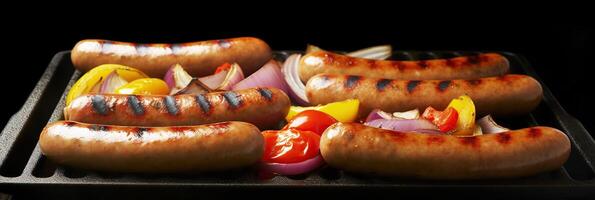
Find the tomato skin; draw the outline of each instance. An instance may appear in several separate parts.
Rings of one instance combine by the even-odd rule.
[[[220,73],[220,72],[229,70],[231,68],[231,64],[227,63],[225,63],[216,68],[216,70],[214,74]]]
[[[449,132],[453,130],[457,127],[458,117],[458,111],[451,107],[446,108],[444,111],[438,111],[433,108],[433,107],[429,107],[423,112],[422,117],[431,121],[436,125],[439,127],[440,131],[445,133]]]
[[[436,115],[439,114],[439,111],[430,106],[429,108],[428,106],[424,112],[423,111],[422,118],[424,118],[428,120],[433,122],[435,118]]]
[[[448,132],[453,130],[457,127],[458,117],[458,113],[454,108],[448,107],[448,108],[444,110],[441,114],[443,114],[438,118],[436,120],[437,125],[438,123],[439,129],[443,132]]]
[[[337,120],[328,114],[320,111],[314,110],[306,110],[301,112],[292,119],[283,129],[293,128],[298,130],[305,131],[311,131],[319,135],[320,135],[331,125],[337,122]]]
[[[317,156],[319,153],[320,136],[313,132],[309,131],[302,131],[291,128],[290,129],[277,131],[266,131],[262,132],[265,139],[265,148],[262,160],[267,163],[294,163],[304,161]]]

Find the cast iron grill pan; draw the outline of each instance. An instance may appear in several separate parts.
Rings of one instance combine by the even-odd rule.
[[[0,136],[0,192],[20,195],[26,197],[76,197],[84,194],[86,198],[122,197],[133,195],[148,198],[240,195],[261,191],[282,192],[290,194],[308,196],[309,191],[356,197],[368,197],[376,195],[405,196],[449,195],[462,196],[479,194],[484,197],[493,198],[527,196],[547,198],[572,197],[583,197],[595,194],[595,170],[593,164],[595,157],[595,143],[592,137],[577,119],[566,113],[523,56],[507,52],[498,52],[509,59],[512,73],[531,75],[541,82],[544,90],[544,99],[535,111],[527,115],[511,118],[495,118],[497,122],[512,129],[538,125],[555,127],[567,133],[572,143],[572,151],[569,159],[561,169],[533,176],[513,179],[462,181],[432,181],[401,178],[391,178],[349,173],[329,167],[324,167],[310,174],[286,177],[280,176],[270,179],[260,177],[255,167],[225,172],[189,175],[156,175],[113,173],[79,170],[56,165],[41,154],[37,141],[41,131],[47,123],[63,119],[64,100],[68,90],[81,75],[80,71],[75,71],[70,60],[70,51],[62,51],[55,55],[33,91],[19,112],[12,117],[4,128]],[[396,51],[389,59],[406,60],[445,58],[481,53],[479,51]],[[273,56],[279,60],[283,60],[296,51],[277,51]]]

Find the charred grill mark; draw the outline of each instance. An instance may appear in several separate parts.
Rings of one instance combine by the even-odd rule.
[[[174,53],[173,50],[173,44],[169,43],[165,44],[163,44],[162,48],[165,49],[169,49],[169,51],[168,51],[170,55]]]
[[[455,67],[457,66],[456,57],[454,58],[445,59],[446,63],[445,62],[446,66],[451,67]]]
[[[172,96],[167,96],[165,97],[164,98],[164,103],[167,110],[170,115],[177,115],[179,111],[179,110],[176,104],[175,98]]]
[[[108,40],[97,40],[96,42],[98,43],[101,48],[103,48],[103,44]]]
[[[109,127],[104,125],[93,124],[89,126],[89,129],[93,131],[108,131],[110,128]]]
[[[222,39],[221,40],[217,40],[219,41],[217,42],[220,47],[225,48],[226,48],[226,49],[231,47],[231,42],[227,41],[229,40]]]
[[[443,92],[450,86],[451,82],[450,80],[446,80],[444,81],[440,81],[438,85],[438,90],[441,92]]]
[[[172,52],[172,54],[177,55],[175,54],[179,54],[180,51],[183,46],[183,44],[172,44],[171,48]]]
[[[321,76],[322,80],[322,82],[320,83],[327,84],[330,80],[331,77],[332,79],[331,75],[326,74]]]
[[[232,91],[228,91],[228,92],[223,93],[224,98],[231,107],[232,109],[236,109],[240,107],[242,103],[241,99],[239,97],[238,99],[238,94]]]
[[[136,128],[135,127],[134,133],[136,137],[141,138],[145,133],[150,131],[150,128],[140,127]]]
[[[345,87],[350,89],[357,85],[359,81],[361,78],[361,76],[348,75],[346,81],[344,87],[345,85]]]
[[[393,81],[389,79],[381,79],[377,81],[376,85],[376,89],[381,92],[382,91]]]
[[[196,97],[196,101],[199,105],[202,111],[206,114],[210,113],[211,105],[209,101],[207,100],[203,94],[198,94]]]
[[[91,100],[92,100],[92,105],[94,112],[95,112],[102,115],[107,115],[107,111],[108,111],[104,96],[100,95],[94,95]]]
[[[106,49],[112,48],[111,47],[113,44],[113,42],[108,40],[103,40],[99,41],[99,43],[101,47],[101,54],[106,54],[106,52],[107,54]]]
[[[418,61],[417,64],[421,69],[426,69],[429,65],[427,61],[423,60],[422,61]]]
[[[482,82],[482,80],[480,79],[475,79],[471,80],[465,80],[469,85],[474,86],[480,85]]]
[[[132,95],[127,97],[127,101],[129,106],[133,111],[134,114],[138,116],[139,115],[144,115],[145,113],[143,106],[140,103],[136,95]]]
[[[257,89],[259,93],[262,97],[263,97],[268,101],[272,101],[272,91],[268,90],[270,89],[264,88],[259,88]]]
[[[410,80],[412,81],[408,81],[407,85],[407,89],[409,93],[412,93],[416,87],[420,84],[421,81],[417,80]]]
[[[480,57],[479,55],[471,55],[467,57],[467,63],[472,64],[472,65],[479,64],[481,62]]]
[[[399,71],[403,71],[405,67],[400,61],[392,61],[391,64],[393,68],[397,68]]]
[[[475,148],[479,147],[479,142],[477,137],[471,136],[473,137],[460,137],[458,138],[462,145],[468,145]]]
[[[138,50],[141,49],[141,50],[149,47],[145,44],[134,44],[134,47],[137,53],[143,53]]]
[[[440,144],[444,143],[445,140],[444,137],[436,136],[429,136],[428,138],[427,136],[426,142],[428,145],[435,144]]]
[[[541,136],[542,134],[541,130],[538,128],[530,128],[529,131],[528,136],[531,138],[536,138]]]
[[[317,84],[315,85],[327,85],[331,84],[331,78],[335,78],[335,76],[327,74],[320,76],[321,79],[317,79],[316,82]]]
[[[335,77],[334,75],[330,75],[326,74],[324,75],[320,75],[320,77],[315,78],[311,78],[314,79],[311,84],[315,85],[318,87],[322,87],[322,88],[330,86],[333,82],[337,82],[335,80],[331,80],[331,78],[334,79]]]
[[[479,55],[478,55],[480,62],[489,62],[491,59],[489,55],[487,54],[481,54]]]
[[[511,140],[512,139],[510,134],[508,133],[498,133],[497,136],[497,141],[502,144],[509,144]]]

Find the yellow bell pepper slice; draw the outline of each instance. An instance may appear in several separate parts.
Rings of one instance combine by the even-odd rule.
[[[122,86],[115,91],[116,94],[127,94],[148,95],[165,95],[169,94],[169,89],[167,85],[163,80],[155,78],[140,78],[142,79],[137,79],[127,84]]]
[[[66,105],[69,105],[71,101],[77,97],[91,92],[96,85],[101,83],[111,72],[115,71],[125,80],[129,82],[137,79],[144,78],[148,78],[148,76],[139,70],[134,68],[122,65],[114,64],[104,64],[94,68],[87,72],[80,78],[79,78],[71,88],[66,98]]]
[[[343,122],[351,122],[355,121],[358,113],[359,107],[359,100],[355,99],[350,99],[344,101],[329,103],[330,104],[309,107],[291,106],[288,115],[286,116],[286,120],[289,121],[296,115],[303,111],[308,110],[317,110],[325,113],[330,115],[338,121]]]
[[[452,100],[448,106],[454,108],[458,113],[458,119],[456,129],[456,131],[452,134],[457,135],[473,135],[475,128],[475,121],[476,113],[474,104],[471,98],[466,95],[462,95]]]

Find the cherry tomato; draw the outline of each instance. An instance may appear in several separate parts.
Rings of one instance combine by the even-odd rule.
[[[262,160],[268,163],[294,163],[304,161],[313,158],[319,154],[319,150],[320,136],[313,132],[309,131],[302,131],[291,128],[290,129],[277,131],[266,131],[262,132],[265,139],[265,148]]]
[[[431,121],[436,125],[439,127],[440,131],[445,132],[445,133],[453,130],[456,128],[458,119],[458,113],[454,108],[450,107],[447,108],[443,111],[438,111],[431,107],[428,107],[424,112],[422,116],[422,117]]]
[[[220,73],[220,72],[229,70],[231,68],[231,64],[227,63],[225,63],[216,68],[216,70],[214,74]]]
[[[305,131],[311,131],[319,135],[320,135],[331,125],[337,122],[337,120],[328,114],[320,111],[314,110],[305,110],[296,115],[283,129],[293,128],[298,130]]]

